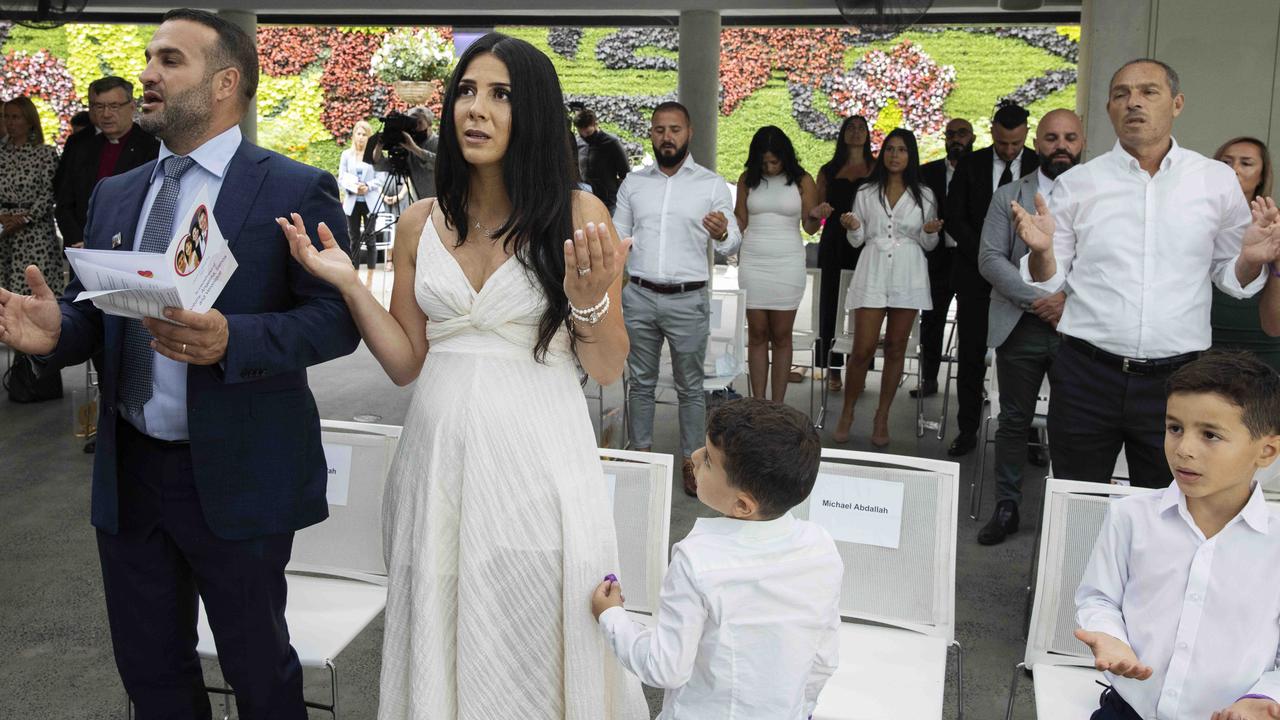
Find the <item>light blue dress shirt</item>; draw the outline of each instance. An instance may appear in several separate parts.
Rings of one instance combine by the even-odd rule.
[[[187,408],[187,364],[171,360],[157,353],[154,357],[152,398],[143,406],[141,417],[131,414],[121,405],[119,409],[123,417],[145,434],[165,441],[184,441],[189,439]],[[205,143],[188,155],[197,163],[182,178],[171,236],[176,233],[183,220],[182,213],[195,199],[203,187],[207,189],[208,203],[215,206],[227,167],[241,144],[242,136],[239,126],[234,126]],[[163,162],[174,153],[162,142],[156,164],[150,179],[150,185],[142,206],[133,245],[135,251],[140,246],[149,214],[163,182]]]

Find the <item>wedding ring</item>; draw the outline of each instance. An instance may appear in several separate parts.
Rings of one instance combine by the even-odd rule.
[[[182,354],[186,354],[187,350],[187,345],[188,344],[184,343],[182,344],[182,348],[181,350]]]
[[[585,277],[591,273],[591,267],[582,268],[584,267],[577,267],[577,273],[579,277]]]

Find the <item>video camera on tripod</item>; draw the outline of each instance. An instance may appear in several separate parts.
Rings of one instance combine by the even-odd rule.
[[[418,120],[414,117],[397,112],[393,112],[381,119],[383,126],[380,136],[381,145],[389,160],[395,173],[404,176],[410,176],[410,169],[408,163],[408,150],[405,146],[405,135],[413,136],[415,142],[425,142],[425,136],[420,141],[417,136],[423,135],[418,130]]]

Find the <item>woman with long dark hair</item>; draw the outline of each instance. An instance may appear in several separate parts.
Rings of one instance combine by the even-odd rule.
[[[875,159],[872,153],[869,126],[863,117],[855,115],[845,119],[841,125],[832,159],[820,168],[816,181],[819,197],[824,201],[810,212],[819,220],[839,217],[850,210],[858,183],[870,173]],[[840,272],[855,269],[861,249],[850,246],[846,238],[846,231],[840,223],[832,221],[824,223],[820,238],[818,262],[820,270],[819,364],[830,364],[827,388],[837,393],[843,388],[840,369],[844,363],[844,357],[828,353],[835,333]]]
[[[937,203],[931,190],[920,181],[918,148],[914,134],[900,127],[887,135],[872,173],[856,192],[852,211],[842,215],[839,222],[846,229],[848,242],[855,247],[866,246],[847,291],[846,306],[852,313],[854,342],[842,412],[833,438],[840,443],[848,440],[855,404],[861,392],[880,337],[880,330],[887,317],[880,395],[871,436],[872,445],[881,449],[889,444],[887,417],[902,374],[906,347],[918,311],[932,308],[925,252],[936,246],[942,223],[937,217]]]
[[[327,229],[319,230],[323,253],[309,245],[300,218],[281,222],[300,264],[341,289],[366,342],[391,379],[401,386],[418,380],[385,492],[383,523],[389,576],[379,718],[542,719],[648,718],[638,682],[617,665],[594,622],[587,600],[602,577],[618,569],[614,526],[592,428],[578,379],[578,365],[604,386],[619,379],[629,347],[620,306],[620,276],[631,240],[617,240],[606,207],[588,193],[574,191],[561,90],[550,60],[524,41],[491,32],[466,49],[445,93],[436,174],[436,198],[416,202],[400,217],[393,250],[397,270],[389,313],[371,295]]]
[[[820,220],[810,214],[819,203],[816,184],[800,165],[791,141],[782,130],[773,125],[758,129],[751,142],[744,171],[738,180],[735,215],[743,236],[738,269],[739,286],[746,291],[749,371],[753,397],[764,397],[771,381],[771,400],[784,402],[792,354],[792,333],[796,313],[804,294],[806,276],[804,242],[799,233],[801,226],[810,234],[817,230]],[[771,349],[773,366],[770,372]]]

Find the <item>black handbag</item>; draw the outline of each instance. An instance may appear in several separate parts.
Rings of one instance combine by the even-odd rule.
[[[63,398],[63,385],[60,371],[51,371],[42,375],[37,374],[31,357],[23,353],[15,352],[11,364],[3,375],[2,384],[8,395],[10,401],[17,403],[33,403]]]

